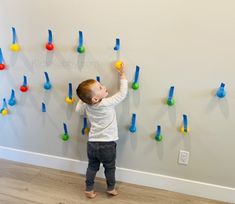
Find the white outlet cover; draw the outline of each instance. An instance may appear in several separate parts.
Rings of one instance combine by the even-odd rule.
[[[178,163],[180,164],[187,165],[189,161],[189,157],[190,153],[188,151],[180,150],[179,154]]]

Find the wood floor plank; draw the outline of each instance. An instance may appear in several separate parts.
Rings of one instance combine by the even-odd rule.
[[[36,202],[23,199],[19,198],[15,196],[11,196],[0,193],[0,203],[15,204],[23,203],[26,204],[42,204],[37,202]]]
[[[7,204],[22,204],[40,203],[51,204],[82,204],[86,203],[107,204],[136,204],[140,203],[149,204],[225,204],[222,202],[186,195],[168,191],[118,182],[117,185],[119,195],[115,197],[110,197],[105,192],[106,188],[105,179],[96,178],[95,190],[98,192],[98,196],[93,201],[84,196],[84,185],[85,177],[78,174],[40,167],[9,161],[1,160],[0,158],[0,203]]]
[[[29,181],[40,172],[40,169],[35,167],[31,165],[23,164],[23,163],[19,165],[19,163],[6,161],[7,160],[0,160],[0,176],[4,177],[3,176],[11,178],[21,179],[27,181]]]

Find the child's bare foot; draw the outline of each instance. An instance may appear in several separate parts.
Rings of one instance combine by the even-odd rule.
[[[97,194],[92,190],[93,191],[85,191],[85,193],[86,197],[91,198],[91,199],[96,197]]]
[[[108,194],[114,196],[118,195],[118,193],[116,189],[114,189],[110,191],[107,191]]]

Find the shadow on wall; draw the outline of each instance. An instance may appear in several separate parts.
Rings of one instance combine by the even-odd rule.
[[[176,112],[176,108],[175,104],[174,106],[168,106],[166,103],[166,99],[162,99],[161,101],[161,105],[159,109],[156,114],[156,119],[159,120],[161,120],[168,112],[169,121],[171,122],[172,126],[175,126],[176,124],[177,117]]]
[[[216,97],[216,91],[218,90],[213,90],[212,94],[211,92],[212,97],[209,102],[206,108],[206,113],[210,113],[217,107],[219,107],[220,110],[223,115],[226,119],[229,117],[229,107],[227,99],[225,98],[219,99],[221,98]]]
[[[45,53],[46,51],[46,57],[45,62],[46,66],[50,66],[51,65],[53,61],[54,53],[56,51],[47,51],[46,49]]]

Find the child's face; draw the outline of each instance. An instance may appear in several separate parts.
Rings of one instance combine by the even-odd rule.
[[[97,81],[97,83],[96,81],[93,85],[92,83],[91,89],[94,95],[93,94],[92,101],[94,103],[96,103],[100,101],[104,98],[108,96],[108,92],[105,86],[104,86]]]

